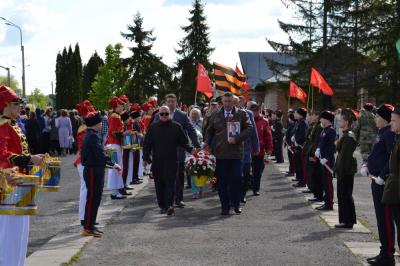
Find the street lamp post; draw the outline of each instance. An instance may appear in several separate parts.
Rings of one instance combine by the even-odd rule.
[[[11,85],[10,68],[9,67],[5,67],[0,65],[0,68],[2,68],[6,70],[8,74],[7,73],[8,83],[9,88]]]
[[[10,26],[15,27],[19,30],[20,34],[20,41],[22,57],[22,83],[23,95],[24,99],[26,97],[25,78],[25,64],[24,51],[23,40],[23,36],[21,27],[8,20],[3,17],[0,17],[0,19],[4,20],[6,25]]]

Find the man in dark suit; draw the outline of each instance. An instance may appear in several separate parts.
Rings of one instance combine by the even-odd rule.
[[[177,106],[177,98],[175,94],[167,94],[165,97],[165,101],[166,105],[170,110],[170,116],[172,120],[180,124],[182,127],[186,136],[188,136],[191,141],[192,145],[196,148],[200,148],[200,144],[198,140],[196,132],[193,125],[191,124],[189,119],[186,113],[176,108]],[[185,153],[184,149],[178,147],[178,169],[177,173],[176,186],[175,203],[177,207],[183,208],[185,205],[183,201],[184,178],[184,174],[185,168],[184,170]],[[154,121],[158,121],[160,117],[156,116]]]

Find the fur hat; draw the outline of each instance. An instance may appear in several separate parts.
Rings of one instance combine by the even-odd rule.
[[[383,104],[378,108],[377,113],[377,114],[388,122],[392,121],[391,120],[391,114],[394,110],[394,107],[392,105],[388,104]]]
[[[296,112],[304,118],[306,118],[307,114],[307,110],[306,109],[302,107],[302,108],[297,109]]]
[[[326,119],[327,120],[331,122],[332,123],[334,122],[335,114],[332,112],[328,110],[326,110],[322,112],[320,116],[320,118]]]

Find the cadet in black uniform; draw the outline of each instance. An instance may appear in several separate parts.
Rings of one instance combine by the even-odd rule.
[[[295,164],[296,178],[298,181],[298,183],[293,185],[295,187],[305,187],[307,180],[306,181],[304,159],[303,148],[306,138],[306,131],[308,127],[307,123],[306,123],[305,119],[307,115],[307,110],[304,108],[300,108],[296,110],[295,115],[296,123],[293,135],[291,139],[292,143],[294,143],[295,147],[295,160],[296,160]]]
[[[354,181],[354,176],[357,171],[357,160],[352,156],[357,146],[356,135],[351,131],[352,123],[356,120],[354,113],[349,109],[343,109],[338,122],[339,127],[343,133],[337,144],[338,155],[336,161],[334,169],[337,179],[337,194],[339,209],[339,224],[335,225],[336,228],[347,228],[351,229],[356,222],[356,217],[354,201],[352,196]]]
[[[305,153],[306,158],[309,165],[307,169],[308,179],[309,177],[308,185],[310,189],[314,196],[314,198],[308,200],[311,202],[319,202],[323,201],[323,192],[321,174],[321,165],[318,159],[314,155],[319,143],[321,133],[322,129],[319,119],[320,119],[320,111],[314,110],[311,112],[310,119],[312,126],[313,124],[309,139],[309,144],[307,145],[307,149]]]
[[[367,161],[367,165],[361,168],[360,173],[364,176],[368,176],[372,179],[371,187],[377,221],[380,243],[381,241],[380,253],[378,256],[368,259],[368,262],[372,265],[394,265],[394,228],[393,219],[385,220],[385,216],[391,217],[389,205],[382,203],[384,184],[389,174],[389,159],[395,143],[395,133],[391,131],[390,124],[392,110],[393,112],[394,107],[388,104],[384,104],[377,110],[376,119],[376,125],[379,130],[370,154]]]
[[[82,232],[82,236],[88,236],[101,237],[103,233],[95,227],[96,222],[97,214],[100,204],[103,191],[105,170],[106,166],[121,170],[120,165],[112,163],[110,157],[106,156],[99,137],[98,134],[102,128],[102,118],[99,112],[89,112],[84,119],[87,126],[86,134],[82,146],[81,156],[82,164],[84,167],[83,174],[87,189],[87,199],[85,209],[85,213],[84,228]]]
[[[293,135],[293,131],[295,123],[294,113],[289,113],[288,117],[286,130],[285,135],[285,145],[287,146],[287,150],[289,162],[289,170],[286,176],[293,176],[295,172],[295,165],[294,144],[292,144],[291,139]]]
[[[336,136],[336,132],[333,127],[334,115],[331,111],[323,111],[321,114],[320,121],[323,128],[318,146],[315,152],[315,156],[319,159],[321,166],[321,178],[323,187],[324,195],[324,205],[316,208],[318,210],[333,210],[333,193],[334,195],[332,180],[332,174],[327,167],[332,169],[335,160],[334,156],[336,148],[335,143]]]
[[[272,131],[273,139],[273,145],[275,153],[276,163],[284,163],[283,153],[282,149],[283,145],[283,134],[282,113],[279,109],[272,114],[272,119],[274,122],[271,128],[271,131],[273,126],[273,133]]]

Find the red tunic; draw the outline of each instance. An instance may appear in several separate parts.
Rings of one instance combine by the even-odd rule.
[[[129,119],[125,121],[125,130],[128,131],[128,130],[130,131],[134,131],[133,125],[134,123],[132,119]]]
[[[149,115],[145,115],[142,120],[143,130],[145,132],[147,132],[147,129],[149,125],[151,120],[151,116]]]
[[[25,136],[15,120],[3,117],[0,121],[0,168],[11,168],[16,166],[20,166],[20,171],[23,172],[23,167],[26,167],[30,160],[30,156],[28,144]]]
[[[109,122],[108,134],[106,144],[114,144],[121,145],[121,140],[118,136],[119,133],[123,134],[123,123],[119,114],[115,113],[112,113],[109,118],[108,122]]]
[[[87,125],[82,125],[78,128],[77,135],[77,144],[79,152],[78,151],[78,156],[74,163],[75,168],[78,164],[82,163],[81,162],[81,150],[83,142],[83,140],[85,136],[87,127],[85,126]]]

